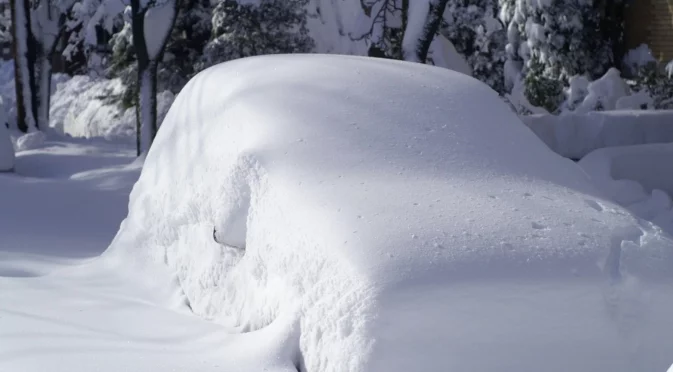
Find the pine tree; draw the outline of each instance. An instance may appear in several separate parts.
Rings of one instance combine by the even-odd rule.
[[[506,35],[504,26],[497,18],[498,4],[497,0],[479,0],[475,1],[461,0],[450,0],[447,7],[441,29],[441,33],[454,44],[457,51],[465,57],[472,70],[473,76],[486,83],[501,94],[505,92],[504,74]]]
[[[566,0],[554,2],[546,0],[501,0],[501,19],[508,23],[508,41],[507,52],[510,65],[519,67],[521,76],[526,79],[527,95],[531,102],[536,101],[532,96],[544,91],[549,91],[547,82],[554,80],[566,85],[571,76],[584,75],[591,79],[599,78],[611,67],[617,64],[621,57],[619,49],[622,36],[622,0],[599,1],[573,0]],[[534,88],[535,82],[544,82],[544,87]],[[547,97],[549,102],[554,101],[556,97]]]
[[[302,53],[311,52],[314,47],[314,41],[309,35],[306,25],[306,6],[309,0],[263,0],[258,4],[242,4],[235,0],[221,0],[213,10],[212,23],[212,30],[213,38],[205,47],[204,56],[199,67],[204,68],[221,62],[250,56],[287,53]]]

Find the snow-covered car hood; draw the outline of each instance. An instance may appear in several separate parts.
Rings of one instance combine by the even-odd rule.
[[[311,55],[251,58],[218,65],[199,74],[180,93],[164,121],[131,196],[128,216],[105,256],[111,264],[167,265],[174,270],[194,312],[226,325],[233,332],[263,331],[277,319],[290,319],[297,332],[296,360],[307,371],[467,370],[472,371],[624,371],[662,369],[667,359],[663,350],[673,350],[671,323],[648,327],[669,318],[662,309],[673,307],[671,243],[658,230],[639,222],[621,208],[601,199],[577,165],[552,153],[486,85],[461,74],[429,66],[355,57]],[[632,306],[648,309],[648,316],[638,315],[634,334],[629,312]],[[634,287],[649,291],[649,300],[631,295]],[[632,352],[633,341],[647,346]]]

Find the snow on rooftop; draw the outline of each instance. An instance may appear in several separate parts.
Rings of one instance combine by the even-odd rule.
[[[294,363],[308,371],[468,370],[623,371],[664,369],[666,352],[673,347],[666,308],[671,308],[672,244],[647,224],[639,223],[621,208],[602,199],[577,165],[552,153],[487,86],[467,76],[443,69],[394,61],[343,56],[297,55],[248,58],[219,65],[200,73],[180,93],[164,121],[129,201],[129,214],[104,257],[112,265],[135,266],[157,262],[174,270],[194,312],[227,326],[232,333],[260,330],[280,319],[298,334],[296,344],[288,343]],[[633,333],[619,333],[632,304],[648,309],[647,324]],[[632,294],[633,285],[649,290],[649,303]],[[646,339],[634,357],[630,343],[637,337]]]

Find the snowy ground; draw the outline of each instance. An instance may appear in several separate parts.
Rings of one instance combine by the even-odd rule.
[[[248,366],[246,370],[293,371],[263,356],[282,355],[283,351],[272,348],[285,343],[263,333],[232,339],[222,327],[194,316],[185,306],[180,293],[170,293],[176,286],[156,287],[147,284],[135,273],[108,269],[94,261],[107,247],[127,212],[128,195],[140,169],[132,148],[99,141],[50,140],[42,147],[17,154],[16,174],[0,174],[0,216],[0,344],[0,371],[44,372],[47,365],[49,372],[82,371],[207,371],[236,370],[231,365]],[[157,271],[156,276],[166,275],[166,283],[172,282],[169,274]]]
[[[45,365],[53,366],[49,371],[96,370],[102,371],[141,370],[143,360],[149,370],[151,365],[177,367],[185,355],[190,355],[190,366],[195,359],[213,365],[217,362],[208,358],[208,339],[214,337],[213,326],[192,317],[166,311],[152,304],[150,293],[121,275],[102,271],[86,274],[87,280],[77,280],[86,273],[76,267],[103,253],[125,215],[129,190],[138,175],[139,166],[133,164],[133,149],[102,143],[48,141],[43,148],[18,153],[15,174],[0,174],[2,217],[0,229],[0,371],[44,371]],[[149,320],[156,320],[153,327],[141,327]]]

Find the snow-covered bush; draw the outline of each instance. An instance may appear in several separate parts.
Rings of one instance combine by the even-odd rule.
[[[659,62],[654,57],[649,47],[645,43],[627,52],[622,63],[626,73],[630,77],[629,82],[631,88],[643,97],[649,97],[648,108],[661,109],[673,109],[673,77],[668,68],[662,68]]]
[[[592,79],[600,77],[618,61],[615,51],[621,43],[623,31],[620,10],[624,5],[622,0],[595,1],[567,0],[553,2],[544,0],[501,0],[500,18],[507,26],[508,44],[506,48],[509,64],[506,86],[511,88],[516,79],[526,79],[526,95],[530,101],[553,110],[557,108],[559,92],[572,76],[585,75]]]
[[[501,22],[497,19],[498,5],[497,0],[482,0],[476,1],[450,0],[445,11],[440,33],[453,43],[457,51],[464,57],[471,68],[472,76],[486,83],[501,94],[505,92],[504,79],[504,63],[506,59],[505,49],[506,41],[506,31]]]
[[[275,369],[330,372],[429,371],[654,371],[666,369],[673,344],[670,316],[673,257],[671,242],[654,227],[636,221],[627,211],[603,199],[575,164],[554,154],[511,112],[492,89],[465,75],[435,67],[380,59],[317,55],[244,58],[213,67],[197,75],[178,96],[158,134],[130,198],[128,215],[102,260],[107,267],[136,271],[151,283],[151,267],[169,268],[177,278],[173,292],[185,294],[193,311],[219,323],[231,334],[255,331],[278,345],[258,349],[273,351]]]
[[[257,3],[234,0],[221,0],[213,10],[212,21],[212,40],[206,45],[201,62],[200,69],[222,62],[245,57],[258,55],[312,52],[314,45],[306,26],[307,11],[306,6],[309,0],[262,0]]]
[[[121,106],[116,98],[124,93],[127,88],[121,79],[98,79],[87,76],[75,76],[70,80],[58,85],[52,98],[50,127],[56,133],[67,136],[88,138],[99,137],[112,140],[132,141],[136,135],[135,107],[128,108]],[[169,91],[158,94],[158,123],[161,123],[173,100],[173,94]]]

